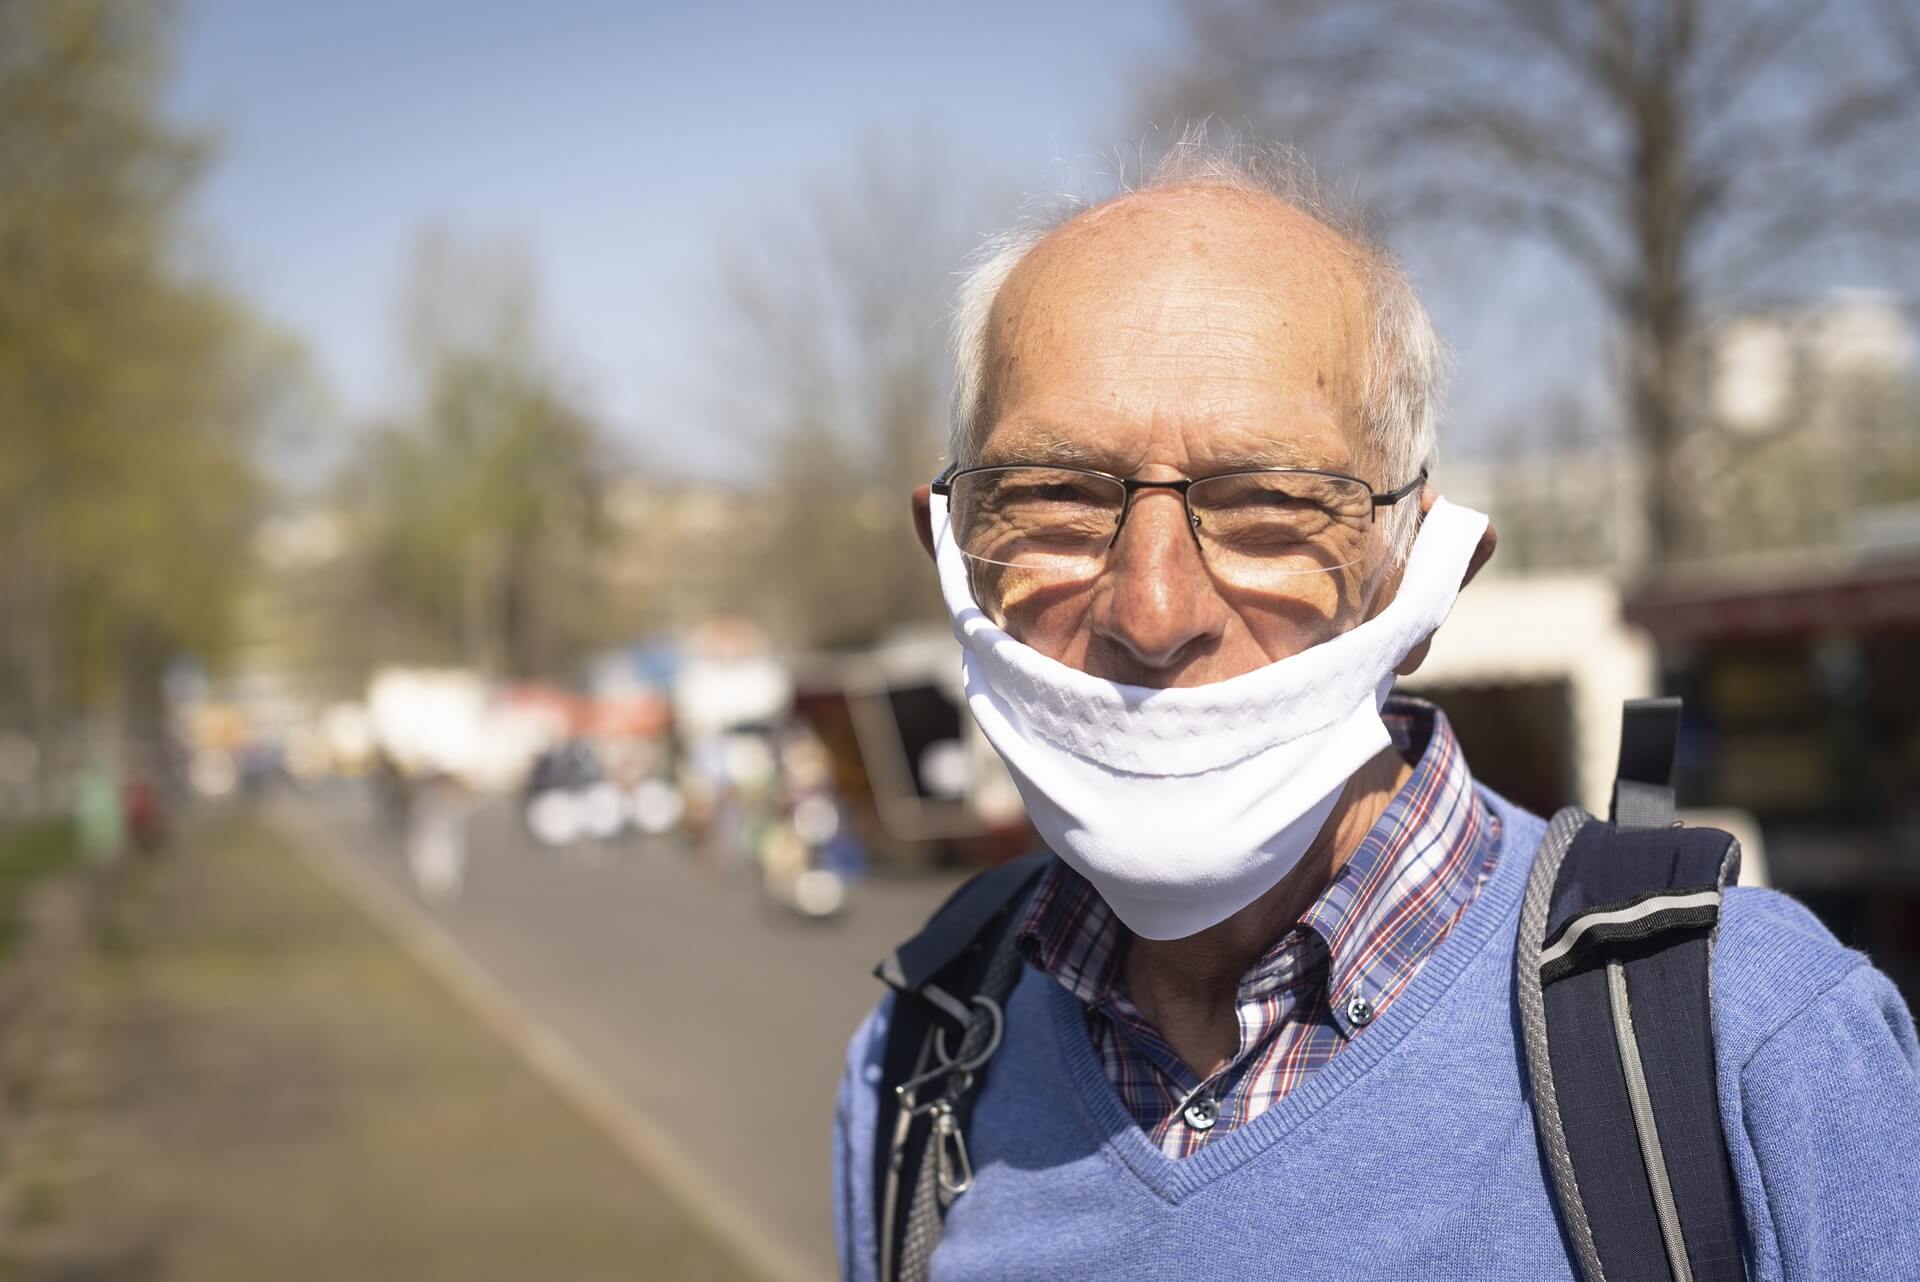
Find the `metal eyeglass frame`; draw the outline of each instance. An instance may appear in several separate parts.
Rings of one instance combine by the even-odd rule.
[[[953,482],[966,475],[983,472],[1030,468],[1096,477],[1119,485],[1123,491],[1123,501],[1118,520],[1106,548],[1110,550],[1124,527],[1134,494],[1142,489],[1165,488],[1180,493],[1189,525],[1197,541],[1202,522],[1191,506],[1189,492],[1196,483],[1237,476],[1278,474],[1320,476],[1354,483],[1366,491],[1371,499],[1370,521],[1376,521],[1379,508],[1394,506],[1419,490],[1428,478],[1429,470],[1424,466],[1414,479],[1391,491],[1378,492],[1362,478],[1327,469],[1305,468],[1242,468],[1198,478],[1183,478],[1175,481],[1157,482],[1123,477],[1088,468],[1037,463],[1007,463],[975,466],[957,469],[951,464],[931,481],[930,491],[945,498],[950,497]]]

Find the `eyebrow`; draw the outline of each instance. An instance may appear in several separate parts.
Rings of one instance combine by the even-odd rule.
[[[1225,452],[1213,459],[1214,471],[1221,472],[1260,468],[1301,468],[1340,471],[1346,470],[1347,460],[1329,457],[1324,451],[1311,449],[1290,441],[1277,440],[1263,443],[1248,449]]]
[[[986,466],[1017,464],[1045,464],[1113,471],[1117,464],[1111,452],[1075,439],[1059,429],[1044,425],[1021,425],[1000,442],[991,443],[983,450],[980,462]]]
[[[1083,468],[1117,474],[1128,472],[1108,449],[1076,439],[1061,429],[1045,424],[1023,424],[984,449],[979,461],[982,466],[1033,464]],[[1324,451],[1312,449],[1291,441],[1274,440],[1214,456],[1206,474],[1265,468],[1302,468],[1346,472],[1347,460],[1329,457]]]

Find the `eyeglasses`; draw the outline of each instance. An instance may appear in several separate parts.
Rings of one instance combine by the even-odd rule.
[[[1182,495],[1187,520],[1210,572],[1223,582],[1250,589],[1275,588],[1300,575],[1329,573],[1361,561],[1377,512],[1418,492],[1428,472],[1383,494],[1359,478],[1327,470],[1296,468],[1238,470],[1199,478],[1160,482],[1126,478],[1082,468],[1029,465],[997,465],[945,470],[932,482],[932,491],[947,498],[951,529],[964,556],[1013,574],[1056,582],[1097,577],[1124,526],[1135,492],[1166,488]]]

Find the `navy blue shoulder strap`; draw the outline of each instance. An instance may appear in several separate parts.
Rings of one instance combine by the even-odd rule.
[[[1555,815],[1531,873],[1518,939],[1516,984],[1537,1128],[1564,1231],[1586,1282],[1741,1282],[1744,1228],[1719,1113],[1711,1005],[1711,966],[1723,887],[1738,873],[1739,846],[1726,832],[1675,825],[1670,775],[1677,700],[1627,705],[1614,817],[1604,823],[1575,808]]]
[[[915,993],[980,942],[982,933],[1034,879],[1051,855],[1039,851],[989,869],[967,880],[931,917],[921,931],[893,951],[875,967],[875,975],[897,991]]]
[[[972,1175],[965,1134],[973,1102],[1004,1031],[1004,1006],[1022,968],[1013,940],[1023,907],[1051,854],[1042,851],[987,870],[968,881],[935,912],[921,931],[881,961],[874,973],[896,992],[883,1050],[874,1136],[873,1186],[879,1211],[877,1275],[882,1282],[924,1282],[947,1206],[970,1186]]]

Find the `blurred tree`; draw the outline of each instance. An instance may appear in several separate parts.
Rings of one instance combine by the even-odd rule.
[[[1695,411],[1694,339],[1713,311],[1739,308],[1847,240],[1904,252],[1920,227],[1920,170],[1911,156],[1920,116],[1920,25],[1908,0],[1213,0],[1181,0],[1192,51],[1151,109],[1250,120],[1365,176],[1388,219],[1459,225],[1500,237],[1524,233],[1563,253],[1607,307],[1618,337],[1625,418],[1646,462],[1645,518],[1654,559],[1681,557],[1697,546],[1684,453],[1707,418]]]
[[[255,423],[295,357],[256,328],[233,299],[180,269],[180,207],[207,153],[203,141],[167,122],[161,109],[170,14],[168,8],[97,0],[0,0],[0,464],[0,727],[23,726],[44,742],[77,710],[119,708],[142,740],[158,736],[163,668],[183,650],[214,658],[231,639],[234,602],[246,569],[248,532],[263,490],[252,458]]]
[[[866,645],[900,623],[939,616],[939,594],[911,525],[908,494],[935,473],[944,445],[949,378],[942,323],[957,267],[975,243],[985,201],[979,192],[955,191],[950,148],[921,135],[867,138],[849,165],[819,182],[808,195],[735,240],[725,264],[714,324],[722,410],[750,457],[744,483],[766,492],[764,529],[750,533],[752,578],[742,586],[742,605],[791,643],[830,646]]]
[[[401,322],[418,386],[414,410],[369,432],[343,477],[347,505],[359,518],[362,591],[379,630],[376,658],[463,662],[509,676],[553,675],[605,636],[605,613],[594,587],[595,555],[606,533],[601,503],[611,450],[600,427],[554,375],[535,340],[533,273],[522,255],[467,243],[439,230],[421,237],[403,293]]]

